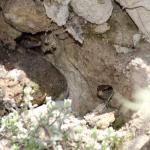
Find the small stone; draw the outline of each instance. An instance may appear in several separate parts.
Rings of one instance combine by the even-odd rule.
[[[95,127],[96,125],[97,128],[104,129],[110,126],[110,124],[114,122],[115,120],[115,112],[109,112],[111,113],[99,114],[91,113],[86,115],[85,118],[86,121],[93,127]]]
[[[111,29],[110,28],[110,27],[108,23],[103,23],[105,24],[97,25],[94,30],[96,34],[102,34]]]
[[[133,49],[131,48],[125,47],[118,45],[114,45],[115,48],[117,53],[121,53],[126,54],[133,51]]]
[[[115,117],[114,112],[110,112],[112,113],[108,113],[101,115],[101,118],[97,121],[96,125],[98,129],[99,128],[104,129],[109,127],[111,123],[113,123],[115,121]]]

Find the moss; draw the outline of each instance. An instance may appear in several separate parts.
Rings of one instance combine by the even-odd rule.
[[[113,128],[117,130],[121,128],[125,123],[125,121],[121,116],[119,117],[118,117],[112,125]]]

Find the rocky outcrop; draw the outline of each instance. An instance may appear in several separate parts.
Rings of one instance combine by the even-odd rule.
[[[70,93],[70,98],[73,99],[73,110],[82,114],[83,114],[93,109],[99,103],[105,102],[97,97],[97,87],[103,84],[112,86],[115,92],[120,94],[129,99],[133,99],[132,94],[136,86],[143,87],[148,85],[150,80],[148,73],[149,63],[148,57],[150,53],[148,47],[149,47],[146,43],[142,45],[142,42],[134,47],[133,37],[138,31],[133,23],[128,16],[121,11],[119,7],[116,8],[114,15],[109,22],[111,27],[109,32],[105,33],[101,35],[98,35],[93,32],[93,28],[88,28],[84,31],[86,36],[84,44],[81,46],[76,43],[71,39],[67,39],[63,41],[62,45],[57,49],[54,55],[54,59],[53,64],[57,66],[65,75],[68,82]],[[118,52],[115,47],[116,44],[121,47],[125,47],[131,50],[126,53]],[[114,107],[118,106],[116,103],[117,100],[113,97],[112,104]],[[49,61],[52,61],[52,57],[50,57]]]

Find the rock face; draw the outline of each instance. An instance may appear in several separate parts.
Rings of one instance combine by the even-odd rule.
[[[134,34],[138,32],[135,26],[132,22],[127,15],[122,14],[121,23],[114,19],[120,17],[115,17],[111,19],[109,23],[111,27],[109,32],[102,35],[97,35],[89,28],[85,31],[86,35],[85,41],[83,45],[81,46],[77,44],[71,39],[66,39],[60,47],[55,53],[55,57],[53,63],[64,73],[66,78],[68,82],[70,93],[70,98],[73,99],[73,110],[80,113],[80,114],[84,114],[89,111],[93,109],[99,103],[103,103],[102,99],[98,99],[97,94],[97,87],[102,84],[111,86],[117,92],[129,99],[132,99],[132,93],[135,89],[135,85],[138,86],[143,87],[148,85],[150,80],[148,70],[150,62],[148,56],[150,55],[149,46],[145,44],[142,46],[138,45],[135,49],[132,39]],[[121,46],[129,47],[132,50],[128,53],[118,53],[115,48],[116,43]],[[121,11],[117,6],[114,16],[121,16]],[[115,107],[116,98],[112,98],[112,103]],[[131,45],[127,45],[128,42]],[[50,61],[52,60],[50,56]],[[139,61],[138,56],[140,59]]]
[[[65,41],[65,46],[64,50],[55,57],[55,64],[58,68],[62,70],[65,75],[68,82],[69,87],[70,91],[70,98],[73,99],[73,109],[81,114],[83,114],[93,109],[98,103],[102,103],[103,101],[97,98],[97,87],[102,84],[111,85],[115,91],[119,93],[128,99],[132,99],[132,93],[135,89],[136,86],[143,87],[147,86],[150,80],[149,75],[149,66],[150,62],[148,57],[150,54],[149,48],[144,50],[140,49],[126,54],[119,54],[116,52],[114,47],[105,41],[101,41],[97,39],[92,38],[90,39],[86,39],[84,44],[81,48],[78,44],[77,46],[73,41]],[[112,99],[112,105],[116,107],[116,99]]]
[[[51,23],[50,19],[46,16],[44,8],[40,2],[36,2],[31,0],[8,0],[5,5],[5,6],[3,10],[4,16],[7,22],[17,29],[22,32],[33,33],[35,33],[48,30],[49,27]]]

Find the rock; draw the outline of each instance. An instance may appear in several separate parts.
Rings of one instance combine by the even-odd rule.
[[[112,43],[114,43],[116,45],[120,45],[121,47],[125,47],[130,48],[134,47],[133,36],[134,35],[140,32],[138,30],[137,28],[133,22],[127,14],[127,13],[122,11],[119,7],[118,5],[114,4],[114,10],[109,21],[110,29],[109,31],[103,34],[104,39],[105,38]]]
[[[114,45],[115,48],[117,53],[123,53],[124,54],[132,52],[134,50],[132,48],[124,47],[123,47],[119,45]]]
[[[93,112],[93,113],[88,114],[84,117],[87,122],[90,126],[99,128],[100,129],[105,129],[109,127],[115,120],[115,113],[113,112],[101,114],[97,114]]]
[[[21,35],[21,32],[20,32],[16,30],[8,24],[6,23],[3,16],[2,11],[0,11],[0,21],[1,19],[0,24],[0,34],[4,34],[8,36],[8,38],[12,38],[12,40],[15,39]]]
[[[0,7],[2,10],[5,5],[6,1],[4,0],[0,0]]]
[[[131,20],[125,13],[121,11],[119,7],[115,7],[113,15],[109,22],[111,29],[107,32],[102,35],[95,34],[87,24],[87,28],[88,29],[84,30],[85,36],[85,40],[82,46],[76,43],[71,39],[67,39],[62,42],[62,45],[58,45],[58,49],[55,53],[55,58],[50,57],[49,60],[61,70],[64,74],[67,80],[69,88],[70,97],[73,101],[73,110],[83,115],[91,110],[101,103],[105,103],[104,100],[97,97],[97,87],[102,84],[109,85],[114,89],[115,93],[119,93],[128,99],[132,99],[132,95],[134,90],[134,85],[138,86],[143,87],[147,86],[150,82],[148,67],[150,63],[149,58],[150,52],[149,48],[149,44],[143,42],[143,44],[137,48],[136,47],[128,53],[117,53],[114,47],[114,43],[115,44],[126,47],[126,46],[132,49],[134,45],[133,39],[133,35],[138,32],[136,27]],[[138,56],[142,60],[136,63]],[[128,113],[124,113],[124,116],[129,116]],[[111,101],[116,101],[113,96]],[[122,101],[119,98],[118,101]],[[116,107],[120,105],[116,105]],[[137,44],[140,45],[141,43]]]
[[[105,23],[108,20],[112,13],[113,7],[111,0],[82,0],[78,1],[76,0],[72,0],[71,3],[71,5],[74,11],[77,15],[81,16],[86,20],[92,23],[101,24]]]
[[[137,0],[131,0],[133,1],[127,0],[126,2],[123,0],[116,0],[120,5],[124,7],[129,15],[135,23],[139,29],[144,35],[147,41],[150,42],[150,18],[149,20],[150,16],[150,1],[148,0],[139,1]]]
[[[138,44],[140,41],[142,37],[143,36],[139,33],[133,35],[133,40],[134,46],[138,45]]]
[[[69,12],[69,8],[68,7],[70,6],[68,6],[70,2],[70,0],[66,0],[64,1],[54,1],[52,2],[48,1],[44,1],[44,8],[45,6],[47,16],[52,19],[55,23],[57,23],[58,26],[60,26],[64,25],[66,28],[66,30],[74,39],[82,44],[83,42],[83,31],[82,31],[78,16],[75,16],[75,14]]]
[[[56,23],[57,23],[58,26],[61,26],[66,24],[69,14],[68,3],[69,5],[70,0],[56,1],[52,1],[54,2],[46,0],[44,1],[44,5],[46,12],[47,16],[51,19]]]
[[[8,0],[3,10],[4,16],[7,22],[10,24],[18,30],[22,32],[33,33],[33,34],[39,32],[43,31],[47,31],[48,30],[51,23],[51,20],[46,16],[44,8],[41,3],[36,1],[37,2],[30,0]]]
[[[57,50],[58,40],[57,36],[53,33],[50,33],[46,35],[43,35],[41,39],[42,39],[42,45],[41,49],[44,53],[48,53],[55,54],[53,53]]]
[[[105,24],[98,25],[94,28],[96,29],[94,29],[96,34],[102,34],[109,30],[110,30],[110,25],[109,27],[108,23],[103,23]]]
[[[150,148],[145,146],[150,143],[150,139],[148,135],[144,134],[142,135],[141,135],[136,138],[135,138],[128,143],[125,143],[122,149],[123,150],[132,150],[130,149],[135,150],[147,150]]]
[[[83,35],[83,31],[81,25],[83,23],[81,17],[75,15],[75,14],[71,14],[73,15],[70,15],[69,19],[66,25],[66,29],[69,34],[77,41],[82,44],[84,39]]]
[[[0,24],[0,43],[10,48],[11,50],[11,48],[14,49],[16,44],[14,40],[20,36],[21,34],[22,33],[18,31],[5,22],[2,12],[1,10],[0,12],[0,21],[1,19]]]
[[[132,115],[130,121],[127,122],[120,130],[121,132],[124,131],[128,132],[128,134],[132,134],[133,138],[129,140],[127,140],[123,146],[123,150],[131,150],[129,149],[138,150],[149,150],[150,142],[150,120],[149,113],[150,115],[149,108],[150,104],[148,100],[150,96],[149,92],[150,90],[148,89],[142,89],[142,91],[137,91],[137,95],[136,96],[141,100],[134,102],[134,110],[137,106],[138,109],[136,109],[135,113]],[[145,95],[146,95],[146,97],[142,96]]]

